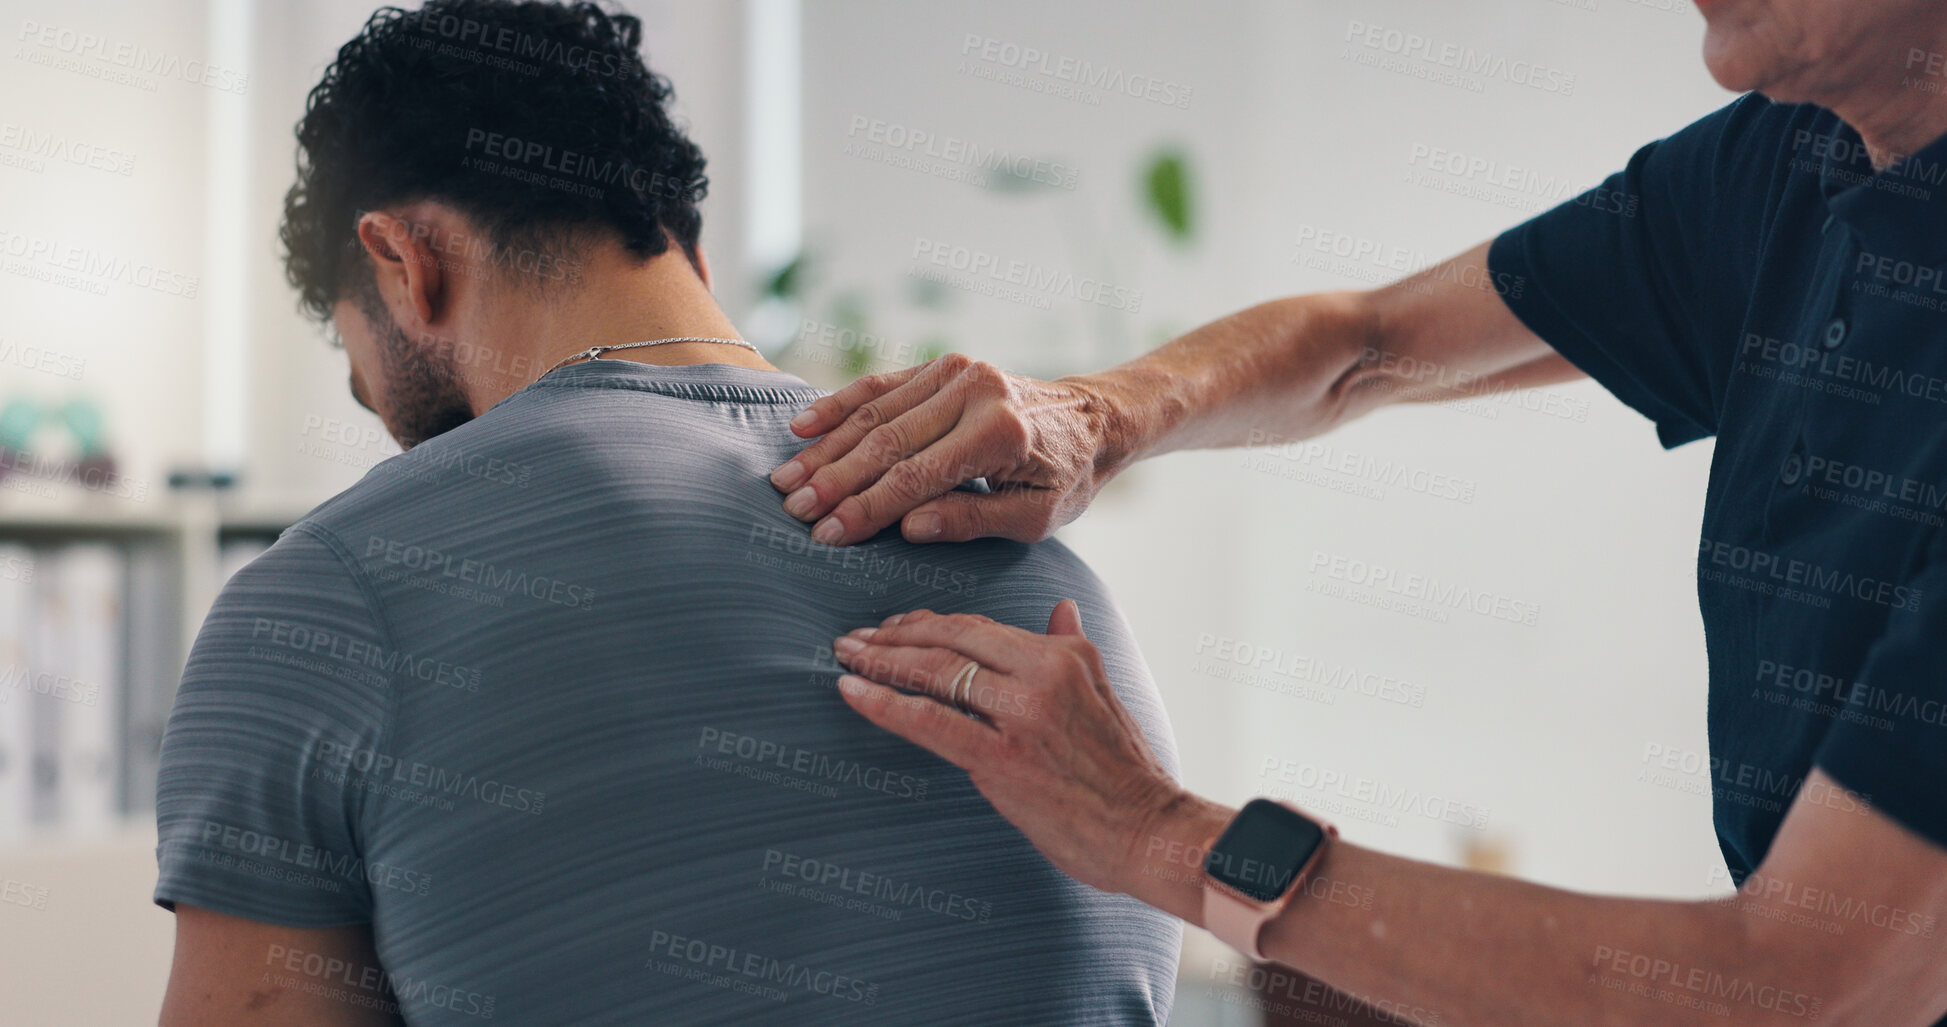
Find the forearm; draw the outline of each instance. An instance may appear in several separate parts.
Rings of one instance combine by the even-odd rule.
[[[1508,878],[1426,864],[1347,844],[1328,849],[1316,873],[1329,886],[1309,889],[1266,929],[1260,943],[1271,959],[1305,969],[1336,987],[1387,1008],[1433,1011],[1442,1025],[1565,1024],[1595,1025],[1800,1023],[1819,1008],[1817,998],[1799,993],[1787,969],[1756,959],[1740,916],[1729,904],[1613,898],[1573,893]],[[1751,982],[1765,991],[1765,1003],[1715,993],[1715,986],[1729,980]]]
[[[1139,458],[1176,450],[1292,441],[1320,434],[1384,404],[1461,398],[1491,389],[1522,388],[1568,380],[1580,374],[1512,314],[1487,271],[1490,244],[1484,243],[1401,281],[1372,291],[1320,293],[1271,301],[1207,324],[1136,360],[1098,374],[1071,378],[1095,399],[1103,425],[1103,463],[1113,470]]]
[[[1522,1024],[1627,1025],[1804,1023],[1821,1009],[1834,1013],[1831,997],[1818,995],[1792,962],[1761,952],[1738,909],[1730,902],[1675,902],[1589,896],[1502,877],[1436,866],[1337,842],[1329,845],[1308,883],[1258,941],[1266,956],[1406,1020],[1455,1027]],[[1231,809],[1191,799],[1147,835],[1125,891],[1194,923],[1202,923],[1201,849],[1227,823]]]
[[[1276,436],[1280,439],[1307,437],[1329,429],[1347,414],[1346,378],[1355,371],[1370,339],[1365,293],[1323,293],[1269,301],[1206,324],[1139,358],[1108,370],[1071,379],[1099,397],[1108,415],[1105,444],[1109,460],[1118,465],[1176,450],[1242,445]]]

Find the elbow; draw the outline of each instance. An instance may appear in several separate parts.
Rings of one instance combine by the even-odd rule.
[[[1817,1024],[1821,1027],[1930,1027],[1936,1017],[1922,1013],[1909,1019],[1886,1004],[1887,990],[1899,988],[1896,982],[1885,981],[1873,946],[1846,934],[1831,933],[1800,921],[1754,916],[1736,900],[1723,908],[1733,942],[1728,951],[1734,955],[1725,968],[1705,978],[1707,989],[1720,993],[1729,1013],[1699,1020],[1741,1027]]]
[[[1394,377],[1397,361],[1386,359],[1384,310],[1377,291],[1345,291],[1314,295],[1304,331],[1313,338],[1331,340],[1333,344],[1322,347],[1321,358],[1328,363],[1322,378],[1325,385],[1320,405],[1327,416],[1327,426],[1335,427],[1396,394],[1400,383]]]

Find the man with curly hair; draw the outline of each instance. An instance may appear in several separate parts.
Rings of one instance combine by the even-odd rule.
[[[820,545],[776,502],[766,473],[794,450],[791,415],[822,394],[765,363],[715,304],[699,232],[705,160],[669,117],[670,86],[642,63],[638,20],[585,3],[435,0],[420,11],[379,10],[309,94],[283,229],[288,273],[306,308],[343,337],[354,393],[407,449],[304,518],[224,588],[193,647],[163,744],[156,901],[177,913],[177,952],[161,1019],[166,1025],[553,1023],[1154,1024],[1168,1018],[1180,936],[1174,918],[1072,881],[1047,862],[949,764],[858,719],[838,698],[831,640],[849,627],[918,605],[1094,639],[1147,743],[1174,769],[1170,732],[1144,664],[1100,581],[1059,544],[975,543],[941,553],[887,535],[847,549]]]

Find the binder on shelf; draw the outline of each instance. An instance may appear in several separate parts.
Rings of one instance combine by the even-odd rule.
[[[27,660],[35,596],[33,573],[35,562],[32,551],[22,545],[0,544],[0,845],[24,837],[28,832],[33,804],[32,769],[33,752],[31,672]]]
[[[160,546],[134,545],[128,552],[124,598],[123,745],[122,793],[124,814],[140,817],[153,812],[161,740],[181,669],[179,649],[183,618],[177,570],[168,551]]]
[[[50,831],[65,815],[60,747],[63,712],[57,700],[46,692],[58,660],[67,624],[72,615],[66,597],[56,583],[58,555],[54,550],[37,549],[25,661],[18,688],[27,702],[30,724],[30,799],[28,816],[32,831]]]
[[[59,822],[69,832],[98,835],[117,825],[121,810],[122,605],[124,566],[123,547],[107,543],[81,543],[62,547],[47,578],[61,593],[68,618],[59,649],[46,669],[55,674],[43,696],[61,704],[60,731],[57,746],[64,812]]]

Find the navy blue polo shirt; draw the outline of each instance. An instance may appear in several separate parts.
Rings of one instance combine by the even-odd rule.
[[[1716,436],[1697,562],[1709,671],[1709,759],[1674,771],[1708,775],[1717,835],[1733,879],[1740,882],[1761,862],[1795,798],[1856,813],[1875,808],[1938,845],[1947,846],[1947,437],[1947,138],[1876,173],[1857,134],[1827,110],[1748,95],[1667,138],[1646,146],[1602,186],[1505,233],[1490,247],[1490,269],[1515,315],[1569,360],[1654,422],[1664,447]],[[1823,769],[1842,788],[1804,788],[1813,767]]]

